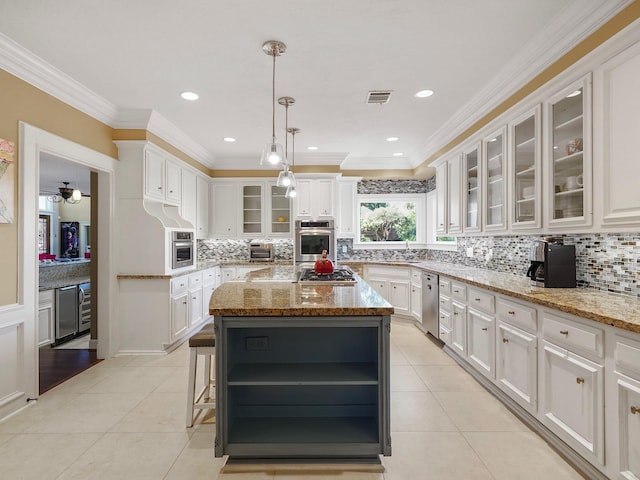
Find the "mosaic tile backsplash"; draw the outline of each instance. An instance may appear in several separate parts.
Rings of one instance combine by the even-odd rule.
[[[249,247],[250,243],[254,242],[267,243],[272,243],[274,248],[274,261],[293,261],[293,243],[292,239],[266,239],[262,238],[257,240],[249,239],[206,239],[197,241],[197,260],[201,261],[206,260],[247,262],[250,260]]]
[[[427,180],[397,180],[393,179],[379,180],[371,180],[363,179],[357,183],[357,194],[375,194],[414,193],[427,193]]]

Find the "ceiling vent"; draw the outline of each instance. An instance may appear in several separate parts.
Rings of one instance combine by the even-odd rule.
[[[366,104],[384,104],[388,103],[391,95],[393,91],[389,90],[383,91],[369,91],[367,97]]]

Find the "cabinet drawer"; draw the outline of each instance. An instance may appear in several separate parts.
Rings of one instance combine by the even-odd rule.
[[[544,339],[561,346],[565,347],[569,350],[579,351],[589,355],[596,355],[601,358],[603,354],[603,331],[589,326],[579,324],[570,320],[545,312],[543,319],[543,335]]]
[[[408,268],[396,267],[372,266],[367,266],[367,275],[370,277],[386,278],[403,279],[410,279],[410,273]]]
[[[190,274],[188,277],[188,281],[189,289],[191,290],[201,288],[203,279],[202,272],[198,272],[196,273]]]
[[[440,327],[445,327],[450,330],[451,328],[451,317],[449,312],[441,311],[439,314],[439,321]]]
[[[202,272],[202,281],[203,285],[208,285],[215,284],[219,275],[219,269],[217,268],[212,268],[206,270]]]
[[[422,283],[422,271],[417,269],[411,269],[411,282],[416,285],[421,285]]]
[[[624,337],[616,336],[615,351],[614,357],[617,371],[628,375],[637,380],[640,380],[640,342],[630,339]]]
[[[171,295],[174,296],[183,294],[188,291],[188,276],[184,275],[171,280]]]
[[[440,325],[439,335],[439,339],[443,341],[446,344],[451,344],[451,329],[447,328],[442,325]]]
[[[467,286],[461,283],[452,281],[451,284],[451,294],[453,299],[460,300],[465,302],[467,298]]]
[[[450,280],[446,278],[440,277],[439,282],[439,292],[444,295],[449,296],[451,292],[450,288],[451,286],[451,282]]]
[[[48,306],[49,306],[53,305],[55,292],[55,289],[51,289],[47,290],[43,290],[39,291],[38,295],[39,307]]]
[[[497,299],[497,307],[496,307],[498,318],[504,322],[521,328],[530,332],[535,333],[537,330],[537,318],[535,309],[504,299]]]
[[[439,310],[442,311],[450,312],[451,310],[451,301],[449,297],[443,295],[439,295]]]
[[[486,292],[471,288],[469,288],[468,301],[468,306],[489,313],[495,313],[495,296]]]

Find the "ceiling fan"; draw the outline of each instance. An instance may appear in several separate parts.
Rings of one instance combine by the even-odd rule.
[[[62,181],[64,186],[60,187],[58,193],[48,193],[48,199],[53,202],[58,203],[65,202],[63,203],[75,204],[79,203],[83,197],[90,197],[90,195],[82,193],[79,189],[69,187],[70,182]]]

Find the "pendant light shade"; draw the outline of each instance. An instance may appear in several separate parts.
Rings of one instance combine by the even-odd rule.
[[[295,198],[297,195],[295,178],[293,174],[293,171],[295,167],[295,135],[300,132],[300,128],[295,128],[287,128],[287,132],[292,135],[292,142],[291,169],[290,174],[292,182],[287,188],[285,195],[286,198]],[[288,168],[285,170],[289,171]]]
[[[286,51],[286,45],[278,41],[268,41],[263,44],[262,48],[264,53],[273,58],[272,79],[272,134],[270,140],[264,147],[261,158],[260,165],[267,166],[280,166],[285,160],[285,155],[282,145],[278,143],[275,133],[275,75],[276,57],[282,54]]]

